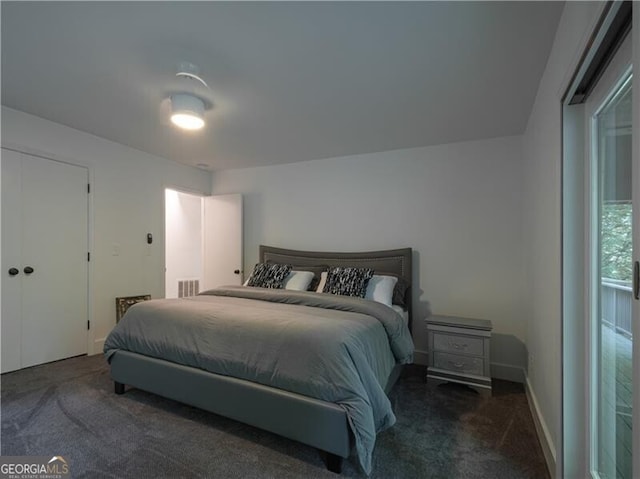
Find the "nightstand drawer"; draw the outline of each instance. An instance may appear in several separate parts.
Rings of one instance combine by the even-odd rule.
[[[477,358],[453,354],[438,352],[434,352],[434,367],[440,369],[481,376],[483,375],[484,367],[484,362],[482,358]]]
[[[434,351],[439,351],[450,352],[455,354],[460,353],[478,356],[484,356],[483,338],[456,335],[434,332],[433,337],[433,345]]]

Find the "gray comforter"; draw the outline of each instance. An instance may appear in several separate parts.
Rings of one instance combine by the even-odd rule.
[[[362,468],[369,474],[371,467],[371,456],[377,433],[393,425],[395,417],[383,388],[389,375],[396,363],[411,363],[413,353],[413,345],[409,331],[401,317],[388,306],[363,299],[306,292],[239,287],[225,287],[208,291],[190,299],[172,299],[141,302],[131,307],[107,338],[104,350],[108,360],[117,350],[125,350],[267,385],[335,403],[344,408],[354,435],[356,449]]]

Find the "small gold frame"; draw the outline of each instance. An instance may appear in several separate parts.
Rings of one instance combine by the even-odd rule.
[[[125,297],[116,297],[116,322],[119,322],[126,312],[128,308],[137,303],[151,299],[151,296],[147,294],[148,295],[144,295]]]

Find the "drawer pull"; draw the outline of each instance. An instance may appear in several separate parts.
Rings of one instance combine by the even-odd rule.
[[[449,345],[450,347],[457,350],[463,350],[467,348],[468,346],[468,344],[464,343],[458,343],[451,341],[450,340]]]
[[[464,367],[464,363],[449,361],[449,364],[458,369],[460,369]]]

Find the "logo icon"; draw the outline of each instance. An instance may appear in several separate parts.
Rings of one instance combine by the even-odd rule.
[[[0,458],[0,479],[65,479],[70,477],[70,467],[66,460],[61,456],[5,456]]]

